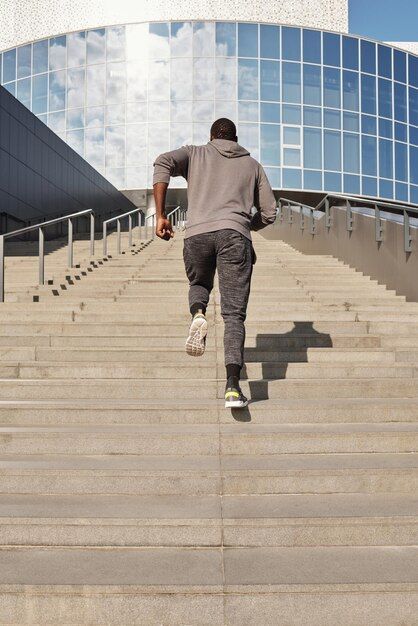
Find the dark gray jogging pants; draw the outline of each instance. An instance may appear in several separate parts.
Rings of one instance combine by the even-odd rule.
[[[215,271],[218,271],[219,286],[221,298],[221,313],[225,324],[224,339],[225,365],[234,364],[243,365],[245,333],[245,326],[246,312],[250,289],[252,270],[255,257],[251,241],[237,231],[230,229],[225,229],[216,231],[195,235],[184,240],[183,256],[187,275],[189,282],[189,305],[192,312],[200,304],[206,310],[213,284]]]

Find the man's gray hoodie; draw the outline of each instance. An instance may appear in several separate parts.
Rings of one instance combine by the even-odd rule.
[[[251,240],[250,230],[258,230],[274,221],[276,214],[276,202],[270,185],[263,168],[245,149],[236,142],[223,139],[215,139],[204,145],[187,145],[173,151],[161,154],[154,162],[153,184],[160,182],[169,183],[170,177],[182,176],[188,181],[188,205],[186,237],[222,229],[234,229]],[[252,217],[251,210],[254,205],[258,212]]]

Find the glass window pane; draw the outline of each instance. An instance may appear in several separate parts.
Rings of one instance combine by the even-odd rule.
[[[277,61],[261,60],[260,65],[260,99],[267,101],[280,101],[280,63]]]
[[[392,139],[393,135],[393,124],[392,120],[385,119],[379,118],[379,136],[386,137]]]
[[[378,70],[379,76],[390,78],[392,77],[392,57],[391,48],[386,46],[378,45]]]
[[[44,40],[33,43],[33,57],[32,61],[33,65],[33,74],[44,72],[48,71],[48,40]]]
[[[350,113],[344,112],[343,115],[343,129],[347,131],[355,132],[359,132],[359,115],[355,113]]]
[[[106,125],[125,124],[126,120],[126,114],[125,103],[121,104],[106,105]],[[168,113],[165,117],[168,118]],[[168,109],[168,102],[167,107]]]
[[[371,76],[363,74],[361,76],[361,92],[362,98],[361,102],[362,112],[370,114],[376,114],[376,80],[375,76]]]
[[[377,125],[376,118],[371,116],[366,115],[362,115],[362,133],[365,133],[375,135],[377,134]]]
[[[99,105],[104,103],[105,97],[105,64],[100,65],[95,65],[87,68],[86,74],[87,76],[86,103],[88,105]]]
[[[289,63],[285,62],[282,64],[283,80],[282,100],[285,102],[301,103],[301,65],[298,63]]]
[[[206,57],[215,55],[214,54],[215,34],[214,23],[208,22],[195,22],[193,26],[193,52],[194,56],[202,56]]]
[[[104,107],[89,107],[85,109],[85,123],[86,127],[102,127],[104,124]]]
[[[282,113],[283,123],[301,125],[301,106],[286,105],[282,105]]]
[[[265,170],[266,175],[269,181],[272,188],[273,189],[280,189],[281,187],[281,172],[280,168],[274,167],[266,167]]]
[[[110,126],[105,129],[106,131],[105,135],[106,139],[105,161],[106,167],[116,167],[125,165],[125,126]]]
[[[16,82],[12,82],[4,85],[5,89],[14,96],[16,95]]]
[[[321,66],[304,64],[303,67],[304,75],[303,80],[304,100],[304,104],[321,105],[321,92],[322,88],[321,81]]]
[[[258,102],[251,102],[245,101],[238,103],[238,117],[239,121],[253,121],[257,122],[259,119],[259,107]]]
[[[368,73],[375,74],[376,72],[376,45],[372,42],[365,40],[361,40],[361,70]]]
[[[409,131],[409,141],[411,144],[418,145],[418,130],[416,127],[410,126]]]
[[[69,69],[67,75],[67,108],[80,107],[84,106],[85,80],[85,72],[84,68],[75,68],[73,69]]]
[[[344,174],[343,178],[344,182],[344,193],[359,194],[360,192],[360,178],[361,177],[348,174]]]
[[[126,50],[126,59],[136,61],[140,60],[143,62],[148,59],[148,50],[149,28],[147,23],[139,24],[128,24],[125,28]]]
[[[193,65],[191,57],[185,57],[181,58],[175,58],[171,59],[171,99],[175,101],[182,100],[191,100],[193,96]],[[224,72],[222,72],[221,76],[217,76],[217,79],[225,81],[224,76]],[[224,61],[224,59],[217,59],[217,61]]]
[[[147,108],[145,102],[128,102],[126,105],[126,120],[128,124],[132,123],[145,122],[147,119]],[[187,118],[190,119],[190,116]]]
[[[293,61],[300,61],[301,57],[301,30],[298,28],[282,27],[282,58],[286,60]]]
[[[26,79],[21,79],[17,81],[17,87],[16,96],[20,102],[30,109],[31,99],[31,78],[24,78]]]
[[[418,126],[418,90],[409,87],[409,120],[410,124],[414,124],[414,125]]]
[[[391,81],[379,78],[378,80],[379,98],[379,115],[385,117],[392,117],[392,83]]]
[[[301,153],[300,149],[290,148],[284,148],[284,152],[283,156],[284,160],[283,164],[286,166],[292,167],[290,166],[300,167],[301,163]]]
[[[311,190],[322,190],[322,173],[318,171],[314,171],[304,170],[304,189]]]
[[[128,189],[147,189],[147,166],[142,166],[140,167],[126,167],[126,184]]]
[[[258,62],[254,60],[239,59],[238,64],[238,98],[242,100],[257,100],[259,96],[258,95]]]
[[[169,23],[149,23],[149,30],[148,44],[149,48],[149,57],[161,59],[169,56]]]
[[[31,44],[23,46],[17,48],[17,78],[23,78],[31,75],[31,64],[32,63],[31,56],[32,55],[31,48]]]
[[[393,145],[391,141],[384,139],[379,139],[379,168],[380,176],[386,178],[393,178],[393,162],[392,147]]]
[[[341,104],[340,70],[331,68],[323,68],[324,80],[324,105],[328,107],[340,108]]]
[[[272,124],[261,124],[260,128],[261,138],[261,162],[266,165],[280,165],[280,126]]]
[[[258,57],[258,24],[242,23],[238,23],[238,56],[243,57]]]
[[[63,133],[65,130],[65,111],[56,112],[48,113],[48,127],[56,133]]]
[[[47,74],[41,74],[33,77],[32,86],[32,109],[33,113],[37,114],[47,112],[48,108],[47,106],[48,86],[48,79]]]
[[[12,49],[7,51],[3,53],[3,82],[7,82],[11,81],[16,80],[16,49]]]
[[[183,101],[181,102],[171,102],[171,110],[170,112],[171,116],[171,121],[180,122],[190,122],[192,118],[192,102]]]
[[[107,53],[107,60],[112,61],[117,61],[125,59],[125,26],[111,26],[106,29],[107,33],[107,39],[106,43]],[[167,29],[167,43],[168,41],[168,27]],[[168,48],[168,42],[167,45]]]
[[[326,130],[324,132],[324,164],[326,170],[331,170],[341,171],[341,133],[332,131]]]
[[[412,55],[408,55],[409,63],[409,84],[413,86],[414,87],[418,87],[418,57],[416,57]]]
[[[192,56],[193,31],[192,22],[173,22],[171,25],[171,36],[170,41],[171,57],[184,56]]]
[[[96,29],[87,31],[87,64],[103,63],[105,60],[105,29]]]
[[[362,191],[363,195],[368,196],[377,196],[377,178],[363,177],[362,180]]]
[[[237,67],[236,60],[232,58],[220,57],[216,59],[215,86],[215,95],[216,99],[228,100],[229,99],[234,100],[237,96]]]
[[[66,35],[62,36],[56,37],[49,39],[49,70],[56,70],[61,69],[66,67]]]
[[[406,184],[396,182],[395,185],[395,195],[396,199],[400,201],[404,201],[408,202],[408,185]]]
[[[355,134],[343,133],[343,145],[344,167],[344,172],[354,173],[358,173],[360,171],[359,154],[359,135]]]
[[[75,151],[82,156],[84,155],[84,130],[77,130],[71,131],[66,133],[66,140],[68,144]]]
[[[321,108],[310,107],[304,106],[304,125],[310,126],[314,126],[318,127],[322,126],[321,113]]]
[[[133,124],[128,126],[127,125],[126,140],[126,161],[127,165],[139,165],[146,164],[147,128],[147,124]],[[180,146],[183,142],[175,143],[176,148]]]
[[[322,169],[322,131],[318,129],[304,128],[304,167],[310,169]]]
[[[210,100],[214,98],[214,67],[213,62],[208,62],[208,60],[203,58],[195,58],[193,61],[193,66],[194,70],[193,75],[194,82],[193,87],[194,98],[198,100]],[[159,88],[157,84],[155,88]]]
[[[394,95],[395,115],[395,119],[406,122],[407,120],[407,105],[406,86],[402,84],[398,83],[394,83]]]
[[[304,29],[303,32],[303,59],[305,62],[316,63],[321,64],[321,35],[320,31],[316,31]]]
[[[341,192],[342,188],[341,183],[341,174],[338,174],[330,172],[324,172],[324,190],[332,192]]]
[[[263,122],[280,123],[280,105],[273,103],[265,103],[261,102],[260,107],[261,121]]]
[[[286,125],[283,129],[283,145],[294,145],[301,146],[301,129],[296,127],[286,127]]]
[[[147,88],[148,72],[147,63],[131,61],[127,63],[127,101],[144,101],[147,97]]]
[[[301,178],[301,169],[283,169],[283,188],[294,189],[300,190],[302,181]]]
[[[324,128],[339,129],[341,128],[341,115],[339,111],[329,110],[331,109],[325,109],[324,114]]]
[[[393,196],[393,181],[379,180],[379,193],[380,197],[387,198],[391,199]]]
[[[193,102],[193,122],[202,122],[204,121],[208,123],[213,121],[214,111],[214,104],[213,100],[209,101],[197,101]]]
[[[149,63],[148,88],[148,96],[150,100],[169,100],[169,64],[168,60],[150,60]]]
[[[343,36],[343,67],[347,69],[357,70],[359,65],[358,52],[358,39],[350,37]]]
[[[235,120],[237,115],[236,108],[236,101],[227,101],[215,100],[215,118],[217,119],[221,117],[227,117],[228,119]]]
[[[126,99],[126,64],[123,62],[107,63],[106,92],[106,103],[113,103],[124,102]],[[167,75],[168,77],[168,70]]]
[[[260,56],[263,58],[276,59],[280,59],[280,29],[278,26],[262,24],[260,26]]]
[[[335,66],[339,67],[341,65],[340,52],[340,36],[336,34],[330,33],[323,33],[323,64],[326,65]]]
[[[83,128],[85,124],[84,121],[84,111],[83,107],[78,109],[72,109],[67,111],[67,129],[72,129]]]
[[[406,54],[398,50],[394,50],[394,79],[401,82],[406,83]]]
[[[376,138],[371,136],[362,136],[362,171],[364,175],[375,176],[377,175],[377,147]]]
[[[85,130],[85,158],[91,165],[97,169],[100,169],[104,167],[104,158],[105,154],[104,149],[104,130],[101,128],[94,128]]]
[[[206,122],[204,123],[197,123],[193,124],[193,141],[192,143],[200,145],[201,144],[205,144],[209,141],[210,129],[210,124]]]
[[[170,136],[170,148],[175,149],[183,145],[191,145],[193,138],[193,129],[192,124],[187,124],[171,123],[170,128],[171,135]]]
[[[418,148],[416,147],[411,146],[410,149],[410,182],[413,184],[417,185],[418,183]]]
[[[247,149],[251,154],[254,158],[259,159],[259,124],[244,123],[240,123],[238,130],[238,135],[239,143]]]
[[[406,142],[407,140],[407,128],[406,124],[396,123],[395,124],[395,138],[396,140]]]
[[[343,108],[349,110],[358,111],[359,107],[359,76],[357,72],[353,72],[344,70],[343,75]]]
[[[86,40],[85,33],[84,31],[78,32],[67,35],[67,67],[75,67],[83,65],[86,63]]]
[[[407,181],[407,148],[406,144],[395,142],[395,179],[402,181]]]
[[[54,72],[50,72],[49,77],[49,110],[54,111],[62,109],[65,109],[66,103],[65,94],[66,96],[66,71],[64,70]]]
[[[227,22],[216,22],[216,55],[223,56],[236,56],[236,24]]]

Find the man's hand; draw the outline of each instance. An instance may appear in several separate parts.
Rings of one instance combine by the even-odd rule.
[[[165,217],[161,217],[157,219],[156,228],[156,235],[160,238],[164,240],[169,241],[173,236],[174,238],[174,233],[171,222]]]

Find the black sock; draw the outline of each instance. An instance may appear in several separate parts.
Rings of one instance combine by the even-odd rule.
[[[204,304],[200,303],[194,303],[190,308],[190,312],[193,318],[193,316],[200,310],[204,315],[206,312],[206,308]]]
[[[240,376],[241,366],[237,364],[230,364],[226,365],[226,373],[228,384],[228,386],[232,386],[237,387],[239,386],[239,382]]]

